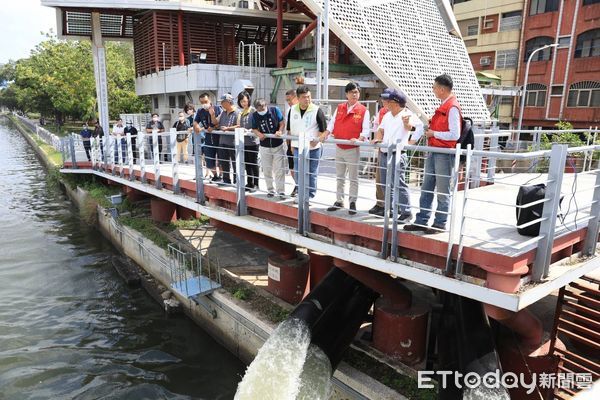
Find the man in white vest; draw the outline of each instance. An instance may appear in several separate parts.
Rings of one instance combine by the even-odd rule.
[[[287,123],[287,129],[291,136],[298,136],[303,132],[311,138],[309,156],[309,196],[312,200],[316,194],[318,167],[322,152],[322,143],[326,137],[326,131],[327,125],[324,113],[318,106],[312,103],[310,91],[308,87],[303,85],[298,87],[296,91],[299,102],[290,109],[290,116]],[[298,166],[298,150],[299,144],[298,140],[292,140],[291,145],[294,157],[294,165]],[[296,181],[297,183],[297,168],[295,168]]]

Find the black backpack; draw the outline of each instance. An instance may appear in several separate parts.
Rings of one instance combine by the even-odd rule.
[[[461,145],[461,149],[465,149],[466,151],[468,145],[471,145],[471,149],[475,148],[474,147],[473,121],[470,117],[463,117],[462,120],[461,134],[457,142]],[[466,156],[462,155],[459,162],[464,163],[466,160]]]
[[[520,206],[545,199],[546,185],[542,183],[540,184],[525,186],[521,186],[518,192],[516,202],[517,206],[516,210],[517,226],[542,218],[543,208],[545,203],[543,202],[524,207],[520,207]],[[518,233],[525,236],[538,236],[540,231],[541,221],[524,227],[517,228]],[[561,196],[559,202],[559,207],[563,200],[563,196]],[[560,214],[558,216],[560,219]]]

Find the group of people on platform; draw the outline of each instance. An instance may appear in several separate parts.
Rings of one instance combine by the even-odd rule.
[[[419,203],[419,212],[413,217],[411,202],[405,176],[408,160],[403,150],[398,155],[395,144],[399,141],[402,146],[416,143],[422,136],[426,137],[428,147],[454,148],[459,138],[462,124],[461,108],[453,92],[452,78],[444,73],[434,79],[433,92],[442,103],[430,120],[427,131],[419,118],[406,107],[407,99],[402,93],[394,89],[385,89],[380,96],[383,105],[374,121],[374,134],[371,138],[370,111],[360,102],[361,88],[356,82],[350,82],[345,86],[346,101],[338,105],[328,123],[322,110],[312,102],[310,89],[305,85],[285,93],[289,110],[285,116],[278,107],[268,105],[265,99],[259,98],[252,103],[250,93],[243,91],[235,98],[228,93],[220,97],[219,105],[213,105],[207,93],[200,94],[197,111],[190,103],[183,108],[173,126],[177,131],[177,157],[184,163],[188,162],[188,146],[191,137],[193,148],[198,139],[201,144],[206,170],[210,172],[212,182],[236,183],[235,129],[242,127],[254,134],[244,136],[244,157],[247,180],[245,189],[252,191],[258,190],[259,168],[263,171],[268,196],[285,199],[289,196],[284,192],[285,176],[289,169],[296,185],[290,195],[297,203],[298,183],[298,140],[284,140],[283,135],[299,136],[302,132],[310,138],[308,173],[308,194],[311,199],[316,195],[319,163],[323,152],[322,143],[329,137],[347,141],[336,145],[335,154],[336,186],[336,200],[327,210],[333,212],[345,207],[345,182],[349,180],[348,213],[354,215],[357,211],[360,153],[358,142],[380,143],[376,173],[376,204],[369,210],[370,214],[383,216],[386,183],[393,189],[394,181],[398,182],[398,222],[405,225],[404,230],[432,233],[445,229],[448,215],[450,187],[454,158],[452,154],[429,152],[425,162],[425,171]],[[137,158],[134,136],[138,133],[129,120],[124,127],[122,120],[118,120],[111,133],[121,143],[123,162],[126,161],[126,134],[131,133],[135,163]],[[89,138],[103,135],[102,127],[97,123],[93,132],[85,125],[81,133],[89,160]],[[150,134],[155,130],[162,134],[165,129],[157,114],[153,114],[145,129]],[[428,225],[431,217],[434,192],[437,193],[437,207],[432,227]],[[159,154],[163,155],[165,161],[170,161],[170,152],[162,152],[162,141],[158,140]],[[388,162],[395,166],[399,156],[399,176],[394,180],[395,168],[387,169]],[[115,161],[119,158],[115,145]],[[151,135],[149,141],[151,149],[153,144]]]

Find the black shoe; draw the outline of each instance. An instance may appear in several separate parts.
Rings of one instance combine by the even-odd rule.
[[[287,199],[287,195],[284,193],[282,192],[278,194],[280,199],[280,200],[284,200]]]
[[[341,208],[343,208],[343,204],[342,202],[338,202],[336,201],[331,207],[327,208],[327,211],[335,211]]]
[[[267,194],[267,197],[274,197],[275,193],[271,191],[270,190]]]
[[[435,224],[433,225],[425,231],[423,232],[426,234],[434,234],[441,233],[445,231],[445,226],[435,225]]]
[[[375,205],[375,206],[371,208],[368,212],[370,214],[379,216],[383,217],[384,215],[384,211],[385,211],[384,207],[378,206],[380,205]]]
[[[291,193],[290,196],[292,197],[296,197],[298,192],[298,188],[296,186]]]
[[[222,180],[223,179],[219,176],[215,175],[211,178],[211,182],[218,182]]]
[[[413,232],[426,232],[426,233],[432,229],[426,226],[413,224],[408,224],[410,225],[405,225],[403,229],[406,231]]]
[[[406,213],[401,213],[398,219],[398,223],[401,224],[407,224],[411,221],[413,217],[412,213],[408,212]]]
[[[347,212],[351,215],[355,215],[356,213],[356,203],[354,202],[350,202],[349,207],[349,211]]]

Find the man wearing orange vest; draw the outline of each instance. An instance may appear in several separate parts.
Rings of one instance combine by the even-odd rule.
[[[360,96],[360,86],[354,82],[349,82],[345,88],[347,102],[340,104],[329,122],[326,135],[332,134],[335,139],[348,140],[352,142],[369,140],[370,131],[370,117],[368,109],[358,101]],[[336,144],[336,169],[337,187],[336,202],[326,210],[335,211],[344,207],[345,182],[347,172],[350,181],[349,198],[349,214],[356,215],[356,203],[358,195],[358,173],[360,157],[360,147],[348,144]]]
[[[404,229],[408,231],[421,231],[427,234],[437,233],[446,229],[450,199],[450,185],[455,158],[453,154],[445,154],[433,152],[429,152],[425,165],[425,173],[420,196],[420,210],[416,217],[414,224],[405,226]],[[443,101],[431,119],[429,128],[426,132],[428,146],[442,148],[455,148],[461,132],[462,118],[460,105],[452,92],[453,84],[451,77],[445,73],[434,79],[433,90],[436,97]],[[437,207],[433,224],[431,229],[428,225],[432,210],[434,189],[437,193]]]

